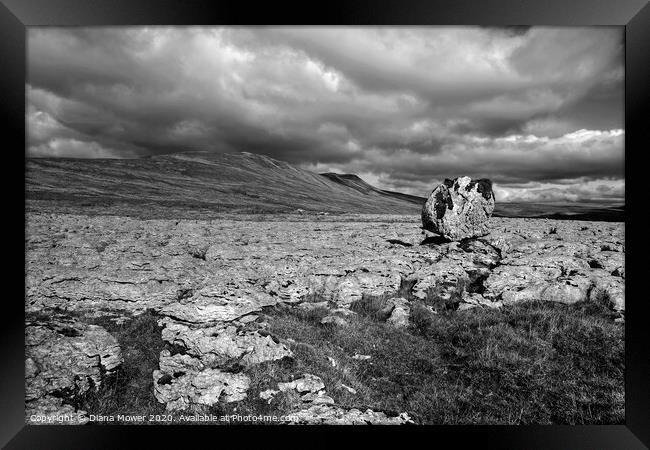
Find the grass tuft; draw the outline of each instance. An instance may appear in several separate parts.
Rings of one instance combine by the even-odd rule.
[[[89,322],[102,326],[115,337],[119,344],[124,358],[124,362],[113,375],[108,377],[96,392],[92,390],[79,402],[78,407],[90,414],[101,415],[137,415],[162,414],[165,410],[164,405],[157,401],[153,393],[153,379],[152,374],[158,367],[160,352],[164,346],[164,342],[161,337],[161,330],[157,323],[158,317],[152,310],[147,311],[119,325],[107,318],[88,319]]]
[[[351,310],[357,313],[371,318],[378,321],[383,321],[387,320],[391,313],[392,309],[388,301],[396,296],[395,294],[369,295],[363,294],[361,299],[353,302],[349,305]]]

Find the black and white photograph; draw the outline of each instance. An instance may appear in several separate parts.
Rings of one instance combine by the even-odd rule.
[[[625,27],[618,26],[28,26],[26,40],[25,119],[25,424],[30,425],[512,425],[620,425],[625,423]]]

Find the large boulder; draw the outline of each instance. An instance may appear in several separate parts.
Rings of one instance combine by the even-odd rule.
[[[489,233],[488,221],[494,209],[495,201],[491,180],[486,179],[473,180],[469,177],[460,177],[452,180],[446,179],[443,184],[435,188],[427,200],[422,211],[422,223],[424,229],[441,235],[450,240],[457,241],[464,239],[483,236]]]

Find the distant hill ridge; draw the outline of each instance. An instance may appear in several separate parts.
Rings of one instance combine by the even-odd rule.
[[[26,159],[25,187],[27,207],[41,211],[92,214],[134,215],[144,218],[205,218],[214,213],[290,213],[298,210],[335,213],[400,214],[419,215],[425,198],[376,188],[354,174],[316,173],[267,156],[247,152],[222,154],[194,151],[129,159],[30,158]],[[493,216],[586,220],[624,221],[624,205],[583,203],[570,205],[534,203],[497,203]]]
[[[118,206],[123,209],[147,207],[179,209],[200,209],[218,212],[271,213],[291,212],[298,210],[339,213],[418,214],[424,199],[403,194],[380,190],[368,184],[355,175],[319,174],[267,156],[245,152],[238,153],[184,152],[130,159],[29,158],[26,164],[26,199],[34,201],[62,203],[69,207],[103,205],[107,207]]]
[[[367,183],[358,176],[354,174],[338,174],[329,172],[327,173],[321,173],[321,175],[326,177],[331,180],[340,184],[345,185],[366,194],[371,192],[375,192],[379,194],[402,200],[422,206],[426,200],[426,198],[387,190],[381,190]]]

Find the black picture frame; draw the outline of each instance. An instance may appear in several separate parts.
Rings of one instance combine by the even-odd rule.
[[[24,156],[17,150],[25,144],[26,29],[31,26],[172,25],[232,25],[291,24],[390,25],[537,25],[570,26],[614,25],[625,26],[626,51],[625,60],[625,146],[627,273],[625,402],[626,407],[625,425],[601,426],[459,426],[383,427],[361,430],[355,427],[345,428],[346,433],[397,434],[411,442],[440,443],[446,441],[457,447],[472,444],[490,448],[637,449],[650,447],[650,358],[645,295],[636,295],[643,284],[641,270],[646,266],[632,264],[636,255],[643,255],[643,237],[630,215],[632,210],[640,212],[643,205],[632,198],[637,191],[642,198],[647,188],[635,186],[645,168],[639,162],[650,138],[647,124],[650,76],[650,7],[647,0],[543,0],[384,0],[331,1],[315,4],[305,2],[297,4],[270,2],[255,4],[241,0],[1,0],[0,7],[0,117],[4,138],[7,174],[18,177],[10,183],[5,175],[4,193],[16,200],[16,210],[6,215],[6,236],[24,236],[24,200],[15,186],[24,181]],[[5,319],[0,330],[2,360],[0,443],[6,448],[104,448],[127,447],[143,438],[148,448],[179,441],[188,446],[189,436],[205,438],[213,443],[226,445],[225,435],[246,443],[252,434],[238,426],[224,427],[134,426],[26,426],[24,419],[24,302],[19,291],[25,270],[14,262],[24,260],[24,247],[20,249],[19,238],[8,238],[19,245],[5,258],[12,261],[4,282],[13,288],[4,300]],[[307,445],[342,431],[340,427],[306,427],[289,430],[291,434],[301,433],[302,439],[295,442]],[[262,437],[269,442],[287,432],[287,427],[265,427]]]

